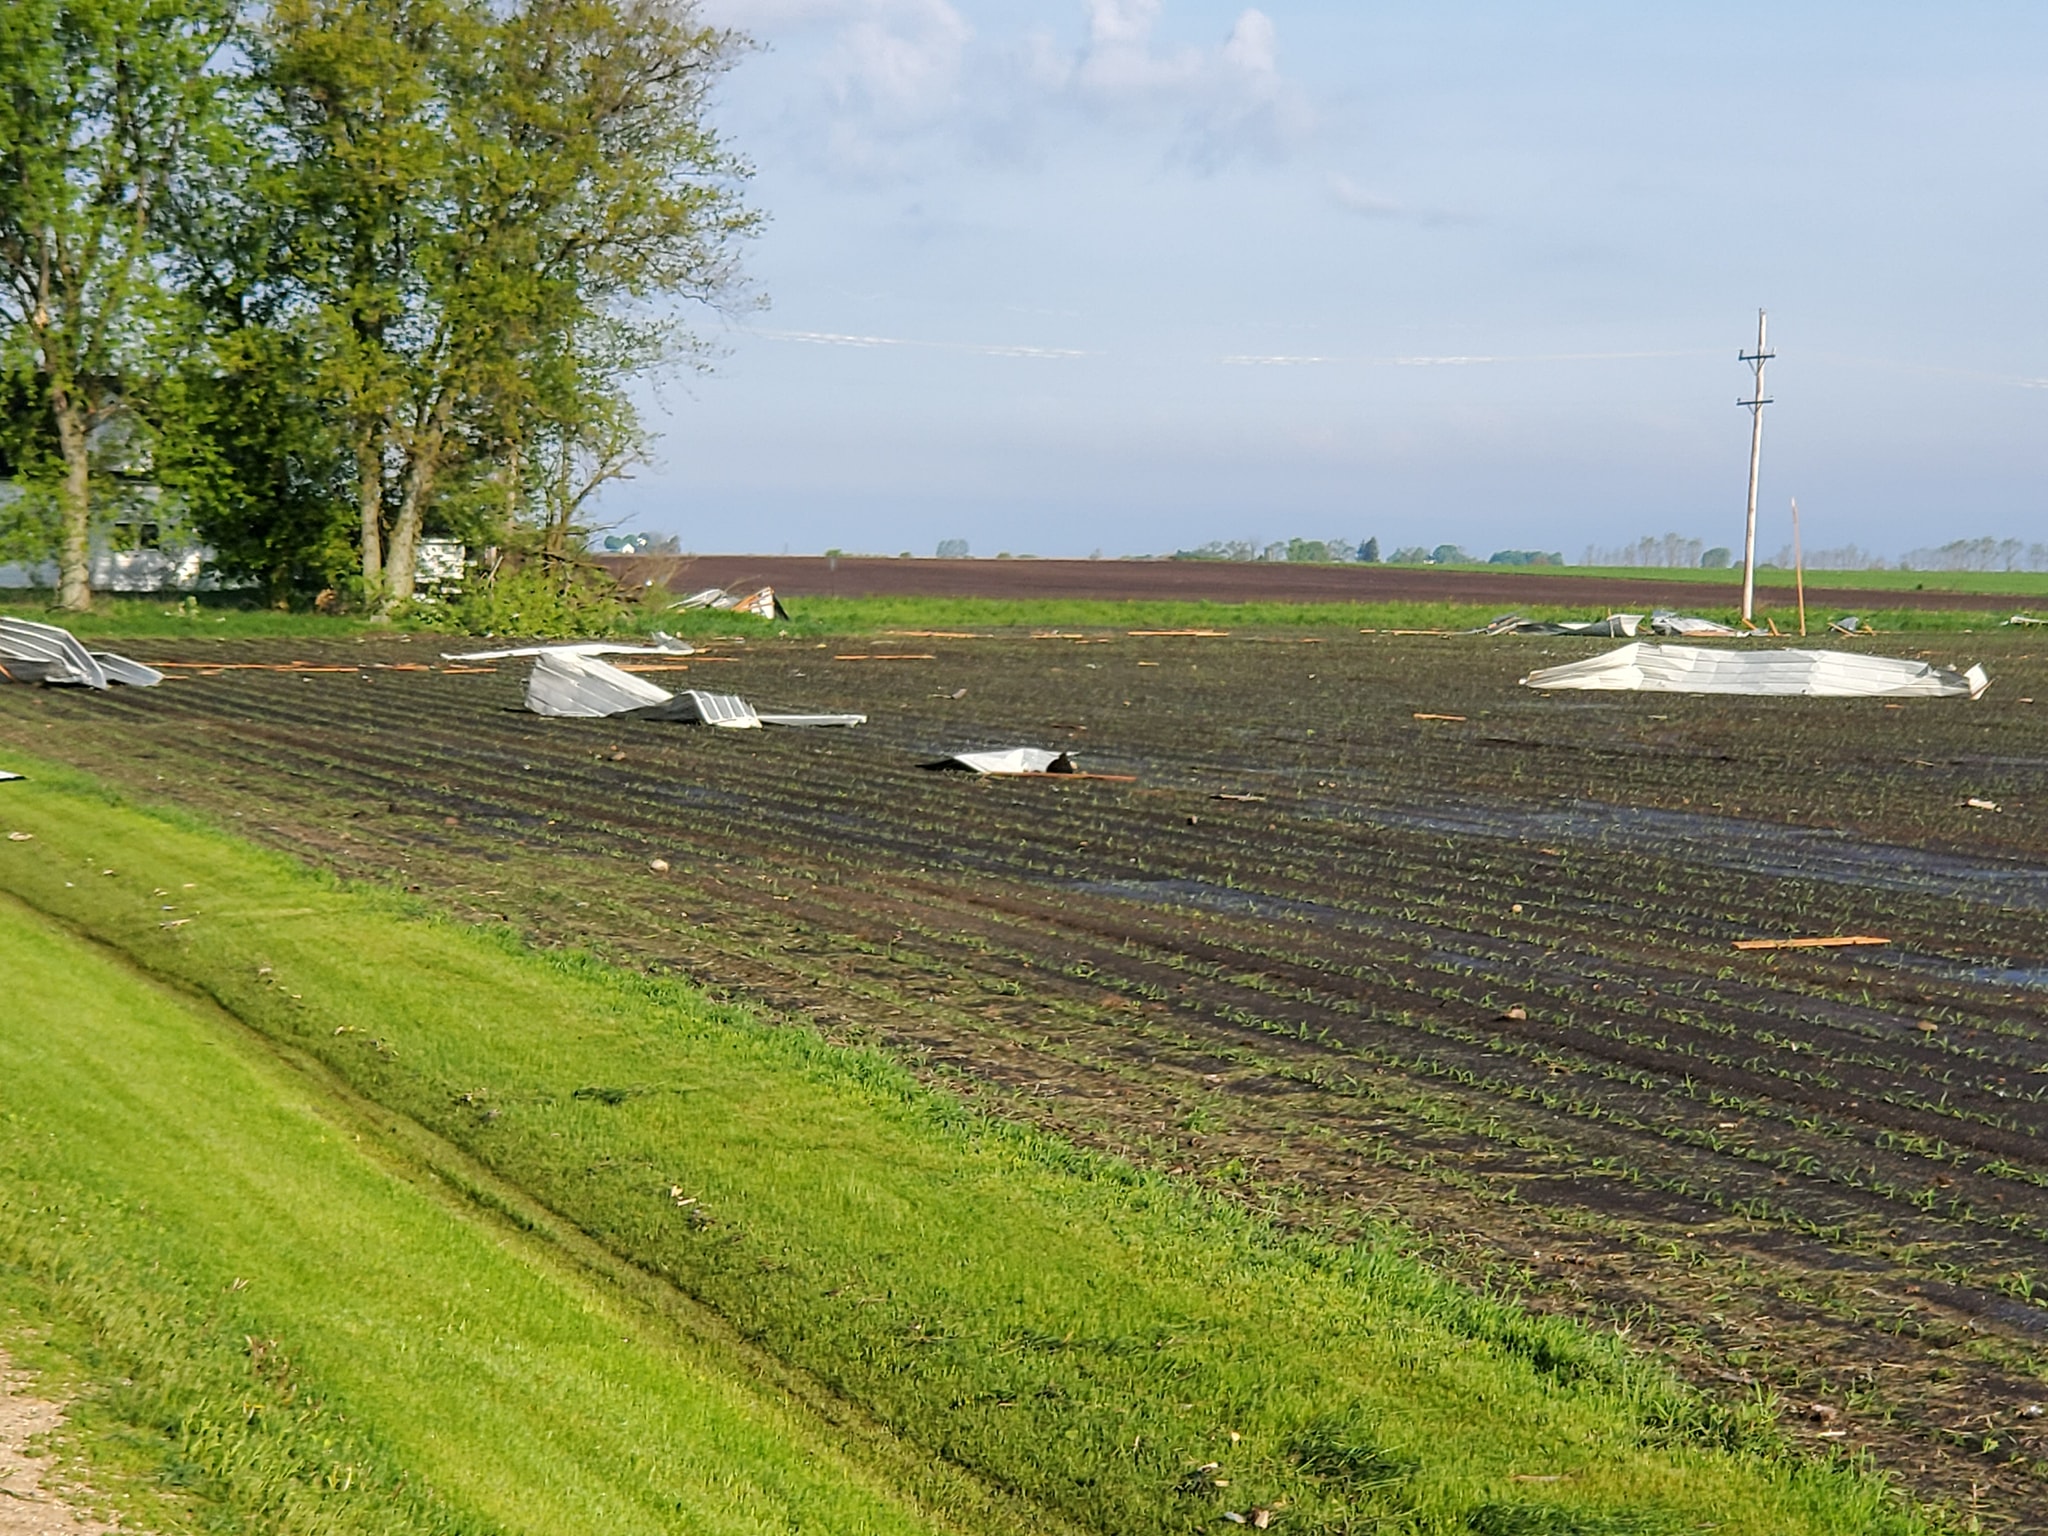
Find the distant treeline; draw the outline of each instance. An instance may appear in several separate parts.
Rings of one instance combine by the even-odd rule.
[[[1564,563],[1560,553],[1535,550],[1499,550],[1482,560],[1454,544],[1402,547],[1383,557],[1377,537],[1356,541],[1346,538],[1322,540],[1295,538],[1262,544],[1252,541],[1213,541],[1195,548],[1176,551],[1170,558],[1176,560],[1304,562],[1415,565],[1450,565],[1491,564],[1510,566],[1556,566]]]

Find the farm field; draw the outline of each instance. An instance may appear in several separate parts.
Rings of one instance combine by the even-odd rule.
[[[1438,567],[1249,561],[880,558],[875,556],[639,555],[598,557],[629,588],[649,581],[679,594],[711,586],[734,588],[773,584],[785,600],[896,598],[935,600],[1341,605],[1472,604],[1494,608],[1573,605],[1647,611],[1651,605],[1729,610],[1739,603],[1740,570],[1641,568],[1460,566]],[[1809,572],[1808,595],[1838,612],[1921,608],[1976,611],[2001,617],[2048,596],[2048,572]],[[1776,615],[1781,629],[1794,606],[1794,575],[1772,567],[1757,573],[1761,608]]]
[[[45,767],[11,792],[0,901],[0,963],[26,1003],[0,1016],[0,1064],[11,1084],[0,1150],[0,1334],[70,1377],[86,1421],[68,1445],[92,1482],[158,1496],[130,1523],[179,1530],[582,1531],[1176,1533],[1229,1523],[1325,1534],[1370,1527],[1417,1536],[1690,1532],[1709,1508],[1717,1530],[1754,1536],[1912,1536],[1928,1527],[1877,1479],[1793,1457],[1758,1409],[1721,1410],[1609,1336],[1476,1294],[1434,1273],[1386,1226],[1342,1245],[1288,1232],[1203,1188],[965,1108],[879,1055],[709,1003],[696,989],[437,918],[420,903],[344,887],[244,841],[112,801],[103,786]]]
[[[2048,1520],[2042,1286],[2048,1283],[2048,1180],[2040,1074],[2048,1065],[2048,703],[2048,664],[2024,634],[1940,636],[1933,660],[1985,662],[1995,686],[1977,703],[1538,696],[1514,686],[1522,672],[1603,649],[1603,642],[1282,634],[1200,638],[1107,633],[1014,640],[904,634],[850,645],[779,639],[730,645],[655,680],[739,691],[761,705],[869,711],[872,724],[845,734],[707,732],[635,721],[542,721],[518,710],[524,666],[446,673],[430,640],[182,642],[139,657],[200,663],[160,690],[100,697],[0,688],[6,740],[288,850],[328,870],[403,885],[458,911],[651,970],[684,974],[842,1039],[881,1043],[967,1102],[1229,1192],[1255,1211],[1339,1238],[1386,1219],[1426,1235],[1453,1271],[1654,1348],[1725,1401],[1774,1393],[1786,1430],[1818,1451],[1862,1451],[1917,1491],[1994,1523]],[[995,782],[920,772],[915,763],[948,750],[1018,744],[1064,746],[1111,780]],[[1849,951],[1735,951],[1737,938],[1877,934],[1889,944]]]

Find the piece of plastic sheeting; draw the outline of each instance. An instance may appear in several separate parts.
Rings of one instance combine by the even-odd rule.
[[[574,648],[540,651],[527,685],[525,707],[537,714],[554,717],[605,717],[669,702],[668,691]]]
[[[1819,650],[1732,651],[1638,642],[1591,658],[1535,672],[1521,680],[1524,686],[1547,690],[1571,689],[1774,696],[1852,697],[1978,697],[1990,682],[1980,665],[1959,673],[1923,662]]]
[[[928,768],[962,770],[991,775],[1009,775],[1078,772],[1071,757],[1067,752],[1027,747],[958,754],[922,765]]]
[[[1720,622],[1691,615],[1680,614],[1669,610],[1660,609],[1653,612],[1650,618],[1651,629],[1654,634],[1684,637],[1705,637],[1728,638],[1740,637],[1741,631]]]

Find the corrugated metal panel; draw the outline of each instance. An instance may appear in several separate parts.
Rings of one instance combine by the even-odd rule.
[[[1990,681],[1979,666],[1963,674],[1923,662],[1816,650],[1733,651],[1684,646],[1636,643],[1585,660],[1535,672],[1521,680],[1525,686],[1548,690],[1564,689],[1832,697],[1978,697]]]
[[[573,650],[545,650],[537,655],[526,693],[526,708],[540,715],[558,717],[604,717],[647,706],[666,703],[670,696],[665,690],[590,656]]]

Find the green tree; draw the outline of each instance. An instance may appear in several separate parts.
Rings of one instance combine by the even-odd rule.
[[[160,218],[192,156],[202,149],[214,100],[215,58],[229,32],[233,7],[215,0],[8,0],[0,6],[0,318],[16,397],[47,413],[54,478],[60,605],[77,611],[91,606],[89,552],[94,506],[94,450],[132,410],[144,381],[159,368],[166,294],[160,281]],[[24,467],[41,467],[45,455],[29,454]]]
[[[666,0],[277,0],[255,50],[286,151],[280,196],[291,212],[295,270],[327,388],[335,400],[354,459],[360,572],[367,597],[387,609],[411,597],[417,543],[436,518],[521,517],[568,535],[593,484],[629,469],[644,445],[625,387],[637,373],[698,354],[678,322],[655,318],[648,305],[679,296],[716,303],[736,293],[735,242],[755,225],[736,194],[746,170],[706,125],[706,91],[738,46],[733,34],[700,25],[687,5]]]

